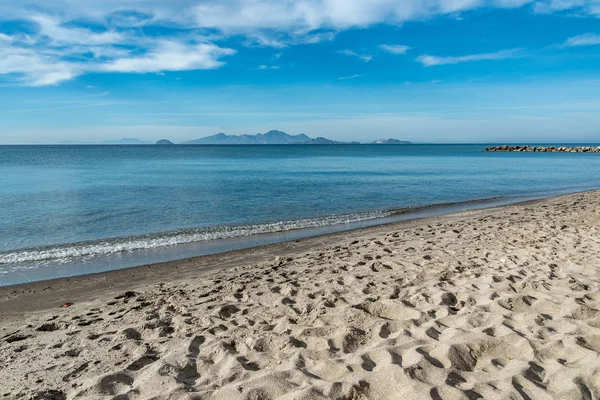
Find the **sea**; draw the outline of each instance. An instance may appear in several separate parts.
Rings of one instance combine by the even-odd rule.
[[[186,146],[120,145],[0,146],[0,286],[100,272],[233,250],[407,219],[516,202],[559,194],[600,188],[600,153],[485,153],[483,145],[310,145]]]

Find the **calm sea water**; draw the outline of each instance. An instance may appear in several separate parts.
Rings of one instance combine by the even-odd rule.
[[[365,145],[333,146],[0,146],[0,285],[94,272],[224,250],[237,246],[261,243],[259,233],[300,231],[309,234],[367,224],[390,216],[390,210],[442,203],[467,202],[475,199],[532,197],[600,187],[600,154],[483,153],[484,145],[413,145],[405,146]],[[277,235],[276,240],[290,239],[289,233]]]

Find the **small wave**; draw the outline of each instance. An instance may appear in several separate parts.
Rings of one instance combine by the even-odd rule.
[[[0,253],[0,264],[8,264],[54,260],[62,260],[67,261],[73,258],[84,258],[133,251],[154,249],[173,246],[182,244],[263,234],[351,223],[385,217],[392,214],[387,211],[377,211],[373,212],[326,216],[326,217],[284,221],[261,224],[237,226],[226,226],[170,232],[162,234],[103,240],[64,245],[19,250],[10,252]]]

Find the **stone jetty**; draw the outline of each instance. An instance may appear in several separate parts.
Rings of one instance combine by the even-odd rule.
[[[497,146],[489,147],[484,149],[485,152],[552,152],[556,153],[560,152],[563,153],[600,153],[600,147],[585,146],[573,147],[562,146],[558,147],[550,146],[531,146],[527,145],[517,146],[503,145],[501,146]]]

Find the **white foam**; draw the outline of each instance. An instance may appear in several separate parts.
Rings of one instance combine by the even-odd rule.
[[[281,232],[299,229],[327,226],[357,222],[389,216],[390,212],[380,211],[374,212],[350,214],[307,219],[295,220],[253,225],[239,226],[227,226],[167,233],[160,235],[153,235],[100,241],[13,251],[0,254],[0,264],[13,264],[27,262],[45,261],[50,260],[67,261],[73,258],[92,257],[117,253],[160,248],[189,243],[230,238],[250,236],[260,234]]]

